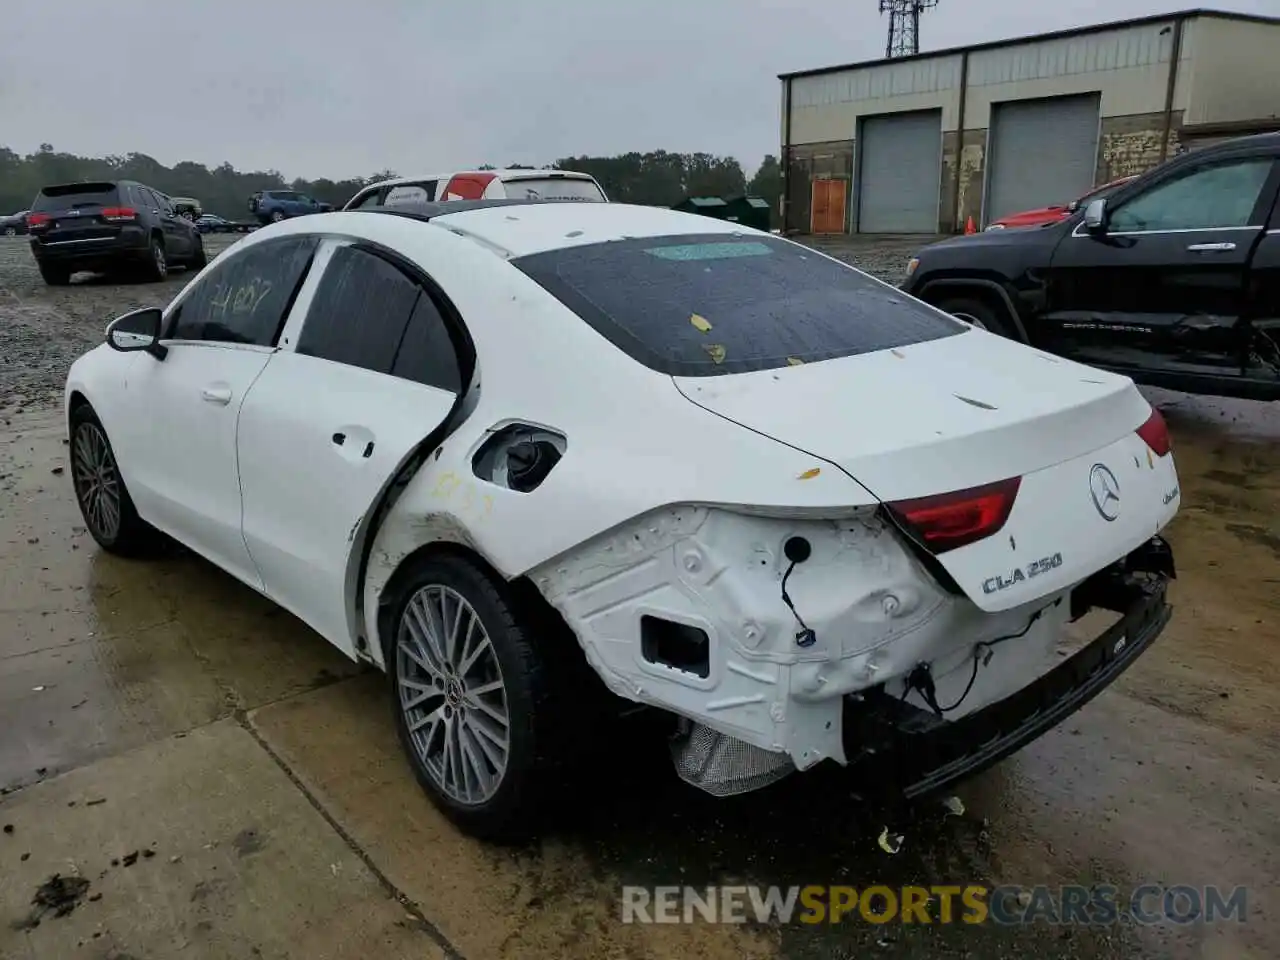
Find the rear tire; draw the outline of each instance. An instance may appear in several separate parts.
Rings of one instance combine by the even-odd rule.
[[[162,238],[152,236],[149,248],[149,257],[145,267],[146,278],[157,283],[163,281],[168,277],[168,262],[164,244]]]
[[[988,332],[1009,338],[1014,338],[1007,312],[1002,310],[997,310],[982,301],[969,298],[952,298],[942,300],[935,304],[938,308],[960,319]]]
[[[3,232],[5,236],[13,236],[17,235],[17,230],[13,227],[6,227]]]
[[[270,222],[277,223],[285,219],[285,214],[279,210],[275,210],[270,215]]]
[[[76,499],[89,532],[103,549],[117,555],[135,557],[151,553],[164,541],[159,532],[139,516],[117,465],[113,449],[102,425],[91,407],[86,403],[74,408],[69,417],[71,473]]]
[[[68,268],[49,264],[41,263],[39,269],[43,279],[48,286],[67,286],[70,282],[71,272]]]
[[[553,695],[550,666],[535,643],[508,585],[494,579],[467,558],[451,555],[427,557],[414,561],[392,599],[386,663],[397,732],[416,777],[435,806],[464,832],[480,839],[510,843],[529,837],[540,822],[539,807],[545,800],[550,771],[563,759],[565,697]],[[449,626],[459,626],[451,646]]]
[[[203,242],[203,236],[197,235],[195,243],[195,249],[189,263],[189,269],[195,271],[203,269],[207,264],[207,256]]]

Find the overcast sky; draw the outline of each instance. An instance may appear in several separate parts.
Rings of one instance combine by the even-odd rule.
[[[778,151],[781,72],[882,56],[887,22],[873,0],[207,0],[0,0],[0,143],[26,154],[47,141],[59,149],[92,156],[141,150],[168,164],[187,159],[213,165],[229,159],[239,169],[277,168],[289,176],[340,178],[390,168],[404,174],[492,163],[543,162],[574,154],[608,155],[633,150],[703,151],[737,156],[750,176],[764,153]],[[942,0],[922,18],[923,51],[1196,6],[1174,0]],[[1280,0],[1221,0],[1203,6],[1280,15]]]

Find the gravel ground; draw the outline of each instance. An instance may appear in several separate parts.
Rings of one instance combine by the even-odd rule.
[[[108,321],[132,309],[166,304],[187,282],[191,275],[179,268],[163,283],[134,282],[79,273],[70,287],[56,288],[46,286],[39,273],[25,237],[0,237],[0,409],[7,410],[42,405],[59,399],[69,366],[77,357],[100,341]],[[211,257],[227,247],[237,236],[207,236],[206,249]]]
[[[68,368],[77,357],[98,343],[108,321],[132,309],[165,304],[182,289],[191,275],[179,268],[163,283],[131,282],[81,273],[68,288],[52,288],[44,285],[24,237],[0,237],[0,410],[38,406],[59,400]],[[928,238],[902,237],[863,239],[855,237],[813,241],[818,248],[894,284],[901,281],[906,261]],[[236,241],[238,236],[206,236],[206,246],[211,257]]]

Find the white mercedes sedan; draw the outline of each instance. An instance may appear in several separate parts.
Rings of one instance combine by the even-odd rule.
[[[467,201],[315,215],[269,226],[236,243],[200,272],[167,307],[124,314],[70,371],[65,397],[75,494],[93,538],[110,552],[136,556],[170,536],[292,612],[344,653],[386,671],[398,731],[412,769],[431,798],[465,831],[494,840],[529,835],[564,765],[585,763],[604,714],[643,705],[668,722],[674,766],[684,780],[718,796],[748,791],[825,762],[844,765],[854,790],[890,803],[933,795],[1034,740],[1108,685],[1152,643],[1168,621],[1172,554],[1159,534],[1179,508],[1179,486],[1165,423],[1129,381],[973,328],[829,256],[776,236],[673,210],[583,202]],[[1057,651],[1067,625],[1095,607],[1114,613],[1095,638],[1064,660]]]

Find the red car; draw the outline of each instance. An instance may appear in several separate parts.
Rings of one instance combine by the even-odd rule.
[[[1065,205],[1053,205],[1042,208],[1012,214],[994,221],[987,226],[986,230],[1043,226],[1062,221],[1090,201],[1108,196],[1120,187],[1136,178],[1135,175],[1114,180],[1099,186],[1077,199]]]

